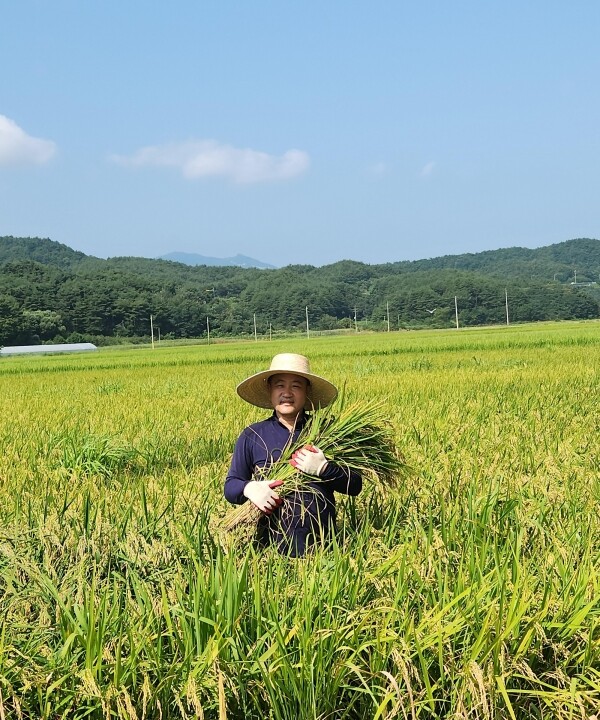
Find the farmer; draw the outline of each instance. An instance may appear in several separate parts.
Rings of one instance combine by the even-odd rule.
[[[357,473],[348,471],[327,459],[319,448],[307,445],[295,452],[290,462],[299,471],[313,478],[309,490],[295,492],[282,499],[275,488],[283,483],[261,479],[261,473],[279,459],[284,448],[295,441],[309,418],[306,411],[327,406],[337,397],[336,386],[311,372],[308,358],[298,354],[284,353],[274,357],[268,370],[253,375],[238,385],[237,392],[240,397],[251,404],[263,408],[273,408],[273,413],[268,419],[252,424],[243,431],[236,442],[224,489],[225,498],[231,503],[241,504],[249,500],[264,513],[259,522],[258,533],[260,543],[274,542],[280,553],[301,557],[317,539],[327,541],[335,529],[335,491],[354,496],[362,490],[362,477]]]

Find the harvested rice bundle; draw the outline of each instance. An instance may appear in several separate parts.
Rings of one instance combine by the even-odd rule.
[[[293,453],[306,445],[319,447],[328,459],[345,470],[359,472],[367,481],[387,487],[399,484],[406,471],[406,465],[394,442],[393,431],[386,417],[382,403],[373,401],[365,403],[357,402],[347,405],[340,399],[328,407],[314,411],[296,441],[285,447],[279,459],[264,470],[260,479],[270,482],[283,481],[276,491],[283,498],[297,491],[317,492],[318,478],[297,471],[290,463]],[[228,532],[241,524],[255,523],[262,514],[250,501],[229,511],[222,520],[222,528]]]

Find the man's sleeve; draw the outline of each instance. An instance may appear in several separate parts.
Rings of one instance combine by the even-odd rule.
[[[336,464],[329,460],[324,472],[320,477],[319,481],[327,485],[328,488],[338,492],[352,496],[356,496],[361,492],[362,486],[362,478],[360,473],[348,469]]]
[[[239,436],[235,446],[229,470],[224,485],[224,493],[226,500],[234,504],[242,504],[248,500],[243,494],[244,486],[252,479],[253,467],[252,454],[247,432],[245,431]]]

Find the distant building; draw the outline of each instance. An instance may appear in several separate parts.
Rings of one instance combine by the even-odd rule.
[[[96,351],[97,347],[91,343],[67,343],[65,344],[50,344],[42,345],[20,346],[4,347],[0,348],[0,355],[38,354],[59,353],[81,352]]]

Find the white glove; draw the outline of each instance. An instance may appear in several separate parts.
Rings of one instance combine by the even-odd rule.
[[[290,463],[300,471],[309,475],[317,476],[321,476],[327,466],[328,462],[323,452],[317,447],[310,445],[305,446],[293,453]]]
[[[273,488],[278,487],[284,483],[280,480],[276,481],[249,481],[245,486],[242,493],[260,510],[267,515],[272,513],[274,509],[283,504],[283,500],[278,495]]]

